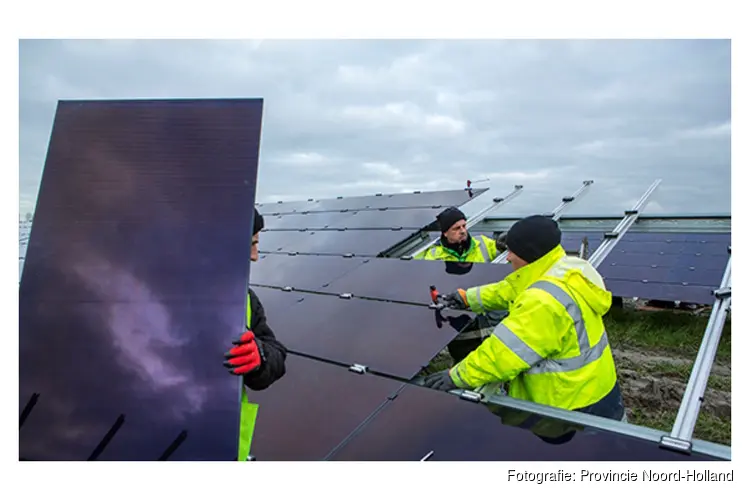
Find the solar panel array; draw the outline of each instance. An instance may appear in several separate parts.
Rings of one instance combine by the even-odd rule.
[[[412,385],[408,383],[460,330],[474,314],[451,311],[437,312],[429,306],[429,285],[434,285],[442,293],[498,281],[512,271],[508,264],[473,264],[463,268],[450,263],[372,257],[386,249],[379,239],[365,240],[373,245],[368,255],[347,255],[352,249],[336,238],[346,231],[328,231],[330,244],[324,253],[304,239],[295,239],[294,254],[267,253],[251,266],[250,282],[263,304],[271,325],[290,350],[288,373],[269,390],[250,394],[259,409],[251,453],[259,460],[532,460],[539,459],[608,460],[681,459],[645,441],[596,431],[579,432],[564,446],[555,445],[527,430],[505,422],[491,411],[507,415],[508,409],[480,407],[451,395]],[[287,230],[263,232],[260,239],[261,252],[267,251],[268,236],[278,233],[294,234],[297,227],[287,226]],[[353,208],[373,202],[361,197],[352,202]],[[557,420],[563,434],[575,429]],[[364,374],[349,370],[358,366],[368,368]],[[353,228],[365,235],[379,231]],[[439,205],[458,203],[453,198]]]
[[[41,460],[234,460],[237,448],[238,381],[220,365],[228,343],[243,327],[252,213],[259,144],[262,100],[184,100],[64,102],[58,108],[20,288],[20,356],[21,458]],[[421,229],[429,227],[443,207],[461,205],[485,191],[454,190],[256,205],[266,216],[267,228],[260,237],[261,259],[250,266],[250,283],[262,302],[270,325],[289,350],[286,375],[267,390],[249,393],[259,407],[251,453],[259,460],[691,460],[711,457],[676,455],[649,441],[545,419],[558,432],[551,440],[515,423],[527,416],[503,407],[478,405],[448,394],[413,385],[408,382],[471,321],[473,314],[429,308],[429,285],[443,293],[501,280],[511,271],[507,264],[463,265],[376,257]],[[709,244],[684,240],[679,249]]]
[[[423,192],[327,199],[313,201],[269,204],[257,204],[258,210],[264,215],[265,225],[261,238],[263,252],[302,253],[320,255],[341,255],[349,253],[360,256],[378,256],[422,229],[435,224],[438,213],[449,206],[460,206],[486,192],[487,188],[481,189]]]
[[[731,244],[731,232],[643,232],[635,229],[626,232],[598,268],[608,288],[614,296],[652,300],[677,301],[704,305],[713,304],[715,298],[713,292],[720,284],[729,256],[729,248]],[[577,254],[585,237],[588,241],[588,258],[604,241],[604,231],[563,231],[561,244],[570,254]],[[484,232],[487,237],[493,234]]]

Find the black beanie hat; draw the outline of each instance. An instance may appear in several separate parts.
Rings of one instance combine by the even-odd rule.
[[[439,214],[437,218],[440,228],[441,233],[444,233],[452,227],[458,221],[466,219],[465,215],[459,209],[455,207],[449,207]]]
[[[264,227],[264,221],[263,217],[257,210],[257,208],[255,208],[253,227],[253,235],[254,235],[260,232]]]
[[[561,241],[561,232],[555,220],[541,215],[535,215],[523,219],[515,223],[507,233],[506,244],[509,250],[528,263],[531,263],[539,259],[559,245]]]

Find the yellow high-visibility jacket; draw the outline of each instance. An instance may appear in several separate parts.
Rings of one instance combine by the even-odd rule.
[[[495,241],[483,235],[471,238],[470,248],[462,254],[459,254],[453,250],[445,247],[440,243],[436,244],[414,257],[414,259],[427,260],[437,260],[449,262],[462,262],[485,263],[490,263],[498,254]]]
[[[602,319],[612,305],[612,295],[606,290],[602,277],[588,261],[570,256],[559,245],[542,258],[514,272],[501,282],[467,289],[467,300],[472,311],[482,313],[492,310],[508,309],[509,314],[483,343],[450,371],[451,378],[459,388],[473,389],[482,392],[493,391],[500,383],[508,382],[508,396],[570,410],[582,408],[597,402],[614,388],[617,376],[614,361]]]

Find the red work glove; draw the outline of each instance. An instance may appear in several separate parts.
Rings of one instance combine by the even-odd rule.
[[[264,356],[262,348],[256,340],[252,331],[247,331],[238,339],[232,342],[235,346],[223,355],[228,360],[224,362],[224,366],[229,369],[229,372],[234,375],[244,375],[253,371],[259,368],[264,360]]]

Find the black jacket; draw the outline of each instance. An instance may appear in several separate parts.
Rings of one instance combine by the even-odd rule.
[[[256,341],[264,356],[264,360],[259,369],[243,376],[244,384],[251,390],[258,391],[266,389],[285,374],[285,362],[287,351],[284,345],[276,339],[274,333],[268,325],[263,307],[258,297],[252,290],[248,288],[251,310],[251,324],[246,326],[254,333]]]

